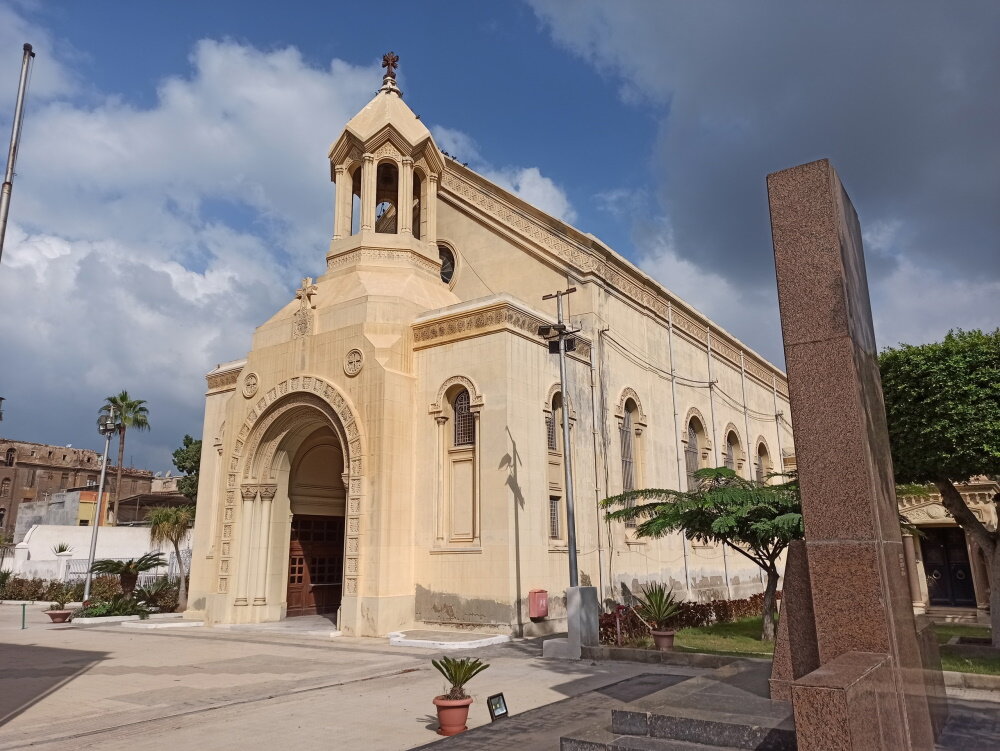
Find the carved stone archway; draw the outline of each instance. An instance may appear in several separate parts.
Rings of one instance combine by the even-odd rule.
[[[345,455],[345,470],[342,477],[347,493],[345,526],[344,597],[357,596],[359,589],[360,528],[365,496],[366,442],[354,407],[340,389],[323,379],[312,376],[298,376],[282,381],[267,389],[261,388],[259,395],[236,435],[227,471],[225,502],[218,569],[218,592],[235,594],[235,605],[266,604],[263,588],[267,575],[265,560],[252,560],[252,549],[267,550],[269,546],[270,505],[276,493],[276,453],[284,440],[302,421],[320,421],[328,425],[338,437]],[[238,561],[233,561],[235,534],[239,534]],[[241,508],[237,509],[237,489],[240,495]]]

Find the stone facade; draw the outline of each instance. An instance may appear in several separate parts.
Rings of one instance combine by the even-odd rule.
[[[91,450],[19,441],[0,438],[0,529],[9,535],[14,533],[19,505],[23,502],[42,501],[59,491],[76,488],[97,487],[100,473],[101,454]],[[151,471],[125,467],[123,471],[123,496],[149,492],[153,476]],[[114,476],[113,468],[109,467],[108,474],[109,487],[113,494]]]
[[[281,620],[311,564],[323,569],[321,586],[336,589],[338,623],[348,635],[380,635],[417,624],[485,628],[526,634],[557,630],[564,620],[568,565],[561,415],[565,404],[571,425],[580,580],[608,599],[657,578],[691,599],[746,596],[763,589],[759,570],[740,556],[675,536],[655,541],[637,539],[632,528],[605,522],[597,502],[628,487],[686,487],[690,470],[729,463],[744,477],[773,471],[793,452],[785,374],[596,239],[540,211],[455,161],[444,157],[388,77],[381,91],[347,126],[328,153],[336,192],[333,235],[323,276],[304,280],[293,299],[255,332],[250,354],[209,372],[189,614],[213,623]],[[568,357],[568,394],[560,394],[558,362],[537,328],[555,323],[555,302],[542,297],[573,285],[577,290],[566,299],[568,322],[578,332],[576,349]],[[314,520],[342,554],[335,566],[301,539],[303,520]],[[529,590],[549,592],[549,619],[532,621],[526,608]]]

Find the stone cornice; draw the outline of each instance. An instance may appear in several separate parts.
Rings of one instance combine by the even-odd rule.
[[[593,276],[650,311],[666,325],[672,319],[674,329],[684,333],[689,340],[706,349],[711,330],[713,350],[737,368],[743,366],[747,374],[769,388],[773,385],[782,396],[788,396],[785,374],[779,369],[703,316],[598,240],[548,216],[529,204],[508,193],[471,170],[448,163],[442,177],[439,195],[454,204],[467,204],[517,235],[554,256],[584,277]]]
[[[523,309],[507,299],[492,299],[475,308],[467,308],[450,313],[446,312],[434,318],[419,320],[413,324],[414,351],[502,331],[507,331],[536,342],[541,346],[547,346],[546,341],[538,335],[538,326],[551,325],[552,321]],[[589,364],[591,355],[591,342],[577,335],[577,349],[568,356]]]
[[[239,376],[243,368],[241,367],[230,370],[218,372],[213,372],[206,375],[207,387],[210,392],[230,391],[234,390]]]

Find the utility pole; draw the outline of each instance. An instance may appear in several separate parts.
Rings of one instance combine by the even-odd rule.
[[[14,116],[7,164],[0,196],[0,259],[2,254],[11,197],[15,163],[19,144],[23,115],[24,102],[31,59],[35,56],[30,44],[24,43],[23,48],[23,56]]]
[[[550,353],[558,353],[559,360],[563,445],[564,478],[567,516],[567,537],[569,560],[569,575],[570,587],[578,587],[578,573],[572,462],[572,456],[570,440],[568,384],[566,369],[566,352],[575,350],[575,339],[572,335],[580,330],[568,330],[563,318],[563,297],[576,291],[576,287],[571,287],[566,290],[543,296],[543,300],[555,299],[557,306],[557,326],[539,326],[539,334],[549,342]]]

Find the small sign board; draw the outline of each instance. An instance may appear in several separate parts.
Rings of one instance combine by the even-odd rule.
[[[508,710],[503,693],[499,693],[494,695],[489,696],[487,700],[487,704],[490,715],[492,721],[502,718],[508,717]]]

